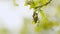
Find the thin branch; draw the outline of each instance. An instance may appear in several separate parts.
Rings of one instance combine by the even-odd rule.
[[[42,5],[34,8],[36,9],[40,7],[41,9],[43,6],[47,6],[52,0],[50,0],[50,1],[43,5]]]

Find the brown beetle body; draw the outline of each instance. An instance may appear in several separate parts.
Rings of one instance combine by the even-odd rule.
[[[38,20],[38,13],[34,12],[33,15],[33,19],[36,24]]]

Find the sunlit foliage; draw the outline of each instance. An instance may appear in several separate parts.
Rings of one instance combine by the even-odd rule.
[[[0,29],[0,34],[8,34],[8,30],[4,28]]]
[[[34,9],[33,14],[33,22],[31,23],[35,23],[34,22],[39,24],[37,24],[38,26],[37,25],[36,30],[37,32],[42,30],[42,29],[46,30],[50,29],[54,26],[57,26],[58,24],[58,22],[53,20],[54,21],[49,21],[47,16],[46,16],[41,8],[48,5],[50,3],[51,3],[52,0],[26,0],[25,5],[25,6],[29,5],[31,10],[33,8]],[[42,21],[41,22],[38,18],[40,17],[38,17],[38,13],[40,13],[42,17]],[[59,9],[59,8],[58,7],[58,9]],[[37,11],[38,11],[38,12],[37,13]]]

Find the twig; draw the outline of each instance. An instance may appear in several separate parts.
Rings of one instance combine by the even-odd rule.
[[[34,8],[36,9],[40,7],[41,9],[43,6],[47,6],[52,0],[50,0],[50,1],[43,5],[42,5]]]

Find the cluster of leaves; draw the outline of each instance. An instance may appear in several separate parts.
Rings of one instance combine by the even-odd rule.
[[[52,1],[50,0],[26,0],[25,6],[30,5],[30,9],[31,8],[35,9],[40,8],[46,5]]]
[[[46,6],[53,0],[26,0],[25,6],[30,5],[30,8],[33,8],[35,10],[33,16],[33,20],[34,22],[39,24],[40,25],[36,27],[36,31],[41,31],[42,29],[47,30],[45,29],[50,29],[54,26],[59,24],[58,23],[57,21],[49,21],[45,14],[44,15],[43,10],[40,9],[44,6]],[[38,18],[38,14],[39,13],[40,13],[42,17],[42,21],[41,22]],[[36,12],[38,11],[38,13]]]
[[[43,30],[43,29],[46,30],[50,29],[54,26],[58,26],[58,22],[56,21],[49,21],[48,19],[44,14],[42,10],[39,11],[39,12],[42,16],[42,22],[41,20],[38,24],[40,25],[37,27],[36,26],[36,31],[39,32]]]

